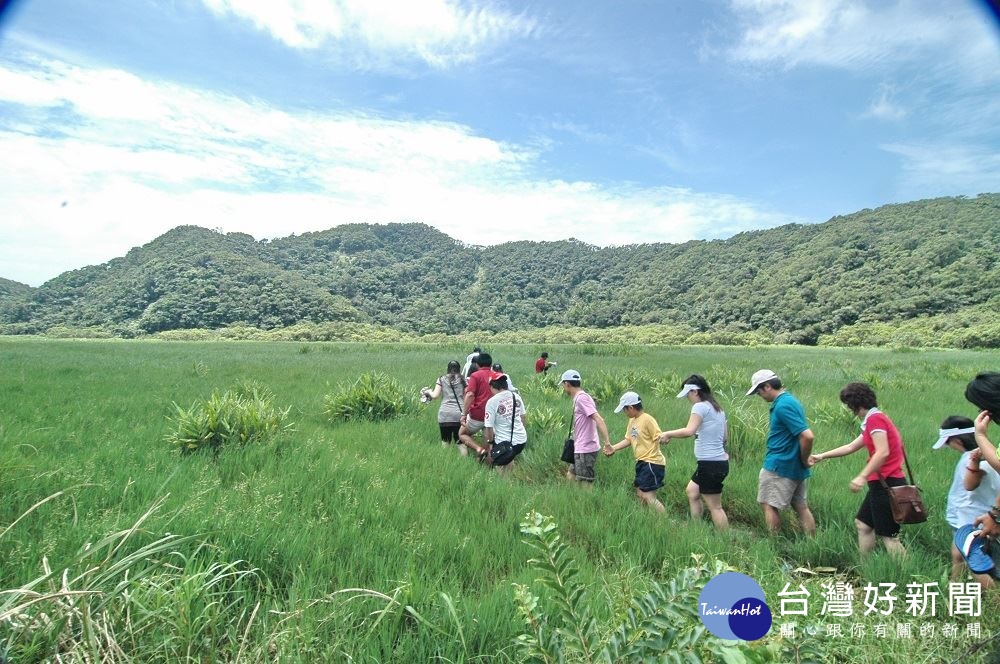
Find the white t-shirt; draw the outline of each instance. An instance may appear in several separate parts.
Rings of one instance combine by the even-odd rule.
[[[476,359],[480,353],[474,352],[468,355],[465,363],[462,369],[462,376],[469,376],[469,371],[473,363]]]
[[[952,484],[947,497],[946,520],[952,527],[958,528],[964,525],[972,524],[975,518],[989,511],[1000,492],[1000,475],[988,464],[984,462],[979,466],[985,471],[979,486],[973,491],[966,491],[964,487],[964,478],[972,451],[963,453],[955,469]]]
[[[729,456],[725,450],[724,441],[726,430],[726,417],[724,411],[717,411],[709,402],[699,401],[692,406],[691,413],[699,415],[703,421],[697,430],[694,449],[697,460],[706,461],[719,461],[728,460]]]
[[[520,396],[507,389],[492,396],[487,402],[485,408],[485,428],[493,428],[495,441],[500,442],[510,440],[515,446],[525,444],[527,440],[527,434],[520,416],[525,413],[524,403]],[[514,409],[513,399],[517,399],[516,414],[514,418],[513,433],[511,438],[511,416]]]

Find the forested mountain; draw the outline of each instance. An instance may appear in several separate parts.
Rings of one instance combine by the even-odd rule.
[[[768,331],[796,343],[815,343],[819,335],[867,322],[890,322],[970,310],[1000,312],[1000,193],[969,198],[940,198],[865,210],[820,224],[792,225],[741,234],[725,240],[599,248],[578,241],[516,242],[490,247],[468,247],[424,224],[347,224],[319,232],[260,242],[244,234],[225,234],[183,225],[111,262],[68,272],[35,289],[0,287],[0,321],[8,332],[40,332],[54,325],[99,326],[128,335],[171,329],[212,328],[239,323],[270,329],[302,321],[367,321],[417,333],[523,329],[553,325],[600,327],[647,324],[683,325],[699,331]]]

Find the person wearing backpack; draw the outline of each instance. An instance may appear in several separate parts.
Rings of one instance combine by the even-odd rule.
[[[458,360],[453,360],[448,363],[446,373],[438,378],[433,389],[422,387],[421,392],[422,401],[426,403],[440,397],[441,402],[437,415],[442,445],[446,447],[452,443],[458,443],[459,452],[464,455],[468,454],[468,448],[461,444],[459,437],[465,392],[467,383],[465,377],[461,375],[461,368]]]

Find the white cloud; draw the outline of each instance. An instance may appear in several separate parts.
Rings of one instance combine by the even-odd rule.
[[[33,61],[19,68],[0,65],[0,81],[16,82],[0,88],[0,102],[8,102],[0,129],[0,210],[0,275],[36,284],[65,270],[109,260],[181,223],[245,232],[261,238],[322,229],[348,222],[423,221],[467,243],[492,244],[515,240],[554,240],[572,237],[600,245],[721,237],[745,230],[796,221],[732,196],[672,188],[571,181],[544,174],[537,146],[514,145],[476,134],[471,128],[455,123],[394,119],[358,113],[295,112],[216,93],[142,79],[120,70],[83,69],[58,61]]]
[[[941,195],[954,195],[957,191],[969,194],[995,192],[1000,181],[1000,153],[978,144],[936,142],[889,143],[879,146],[884,150],[901,157],[903,170],[899,185],[901,198],[924,198]]]
[[[233,16],[246,21],[290,47],[298,49],[325,49],[336,52],[366,53],[369,66],[381,62],[415,59],[440,68],[472,60],[484,52],[513,39],[529,37],[539,29],[536,22],[530,18],[485,6],[464,6],[452,0],[277,0],[202,0],[218,16]]]
[[[854,69],[870,69],[918,61],[926,62],[932,54],[950,74],[978,81],[995,80],[1000,76],[1000,51],[988,17],[976,8],[974,2],[937,2],[930,0],[891,0],[887,2],[872,2],[868,0],[729,0],[739,23],[741,35],[728,54],[737,60],[790,67],[808,64]]]
[[[907,115],[907,111],[896,101],[895,97],[896,91],[893,85],[881,84],[875,97],[864,114],[864,116],[889,121],[897,121],[902,119]]]

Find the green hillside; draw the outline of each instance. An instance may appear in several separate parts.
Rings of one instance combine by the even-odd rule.
[[[55,325],[104,328],[128,336],[174,329],[217,328],[240,323],[271,330],[298,322],[363,321],[417,334],[523,330],[557,325],[596,328],[653,324],[677,326],[694,332],[733,333],[763,331],[784,342],[814,344],[822,336],[877,323],[890,325],[918,319],[940,326],[955,314],[969,325],[996,327],[996,343],[988,330],[980,346],[1000,343],[1000,194],[984,194],[974,198],[940,198],[865,210],[819,224],[793,225],[741,234],[725,240],[599,248],[572,239],[558,242],[516,242],[490,247],[469,247],[424,224],[345,224],[323,231],[261,242],[243,234],[224,234],[184,225],[106,264],[65,273],[34,290],[5,297],[0,319],[7,332],[41,332]]]

